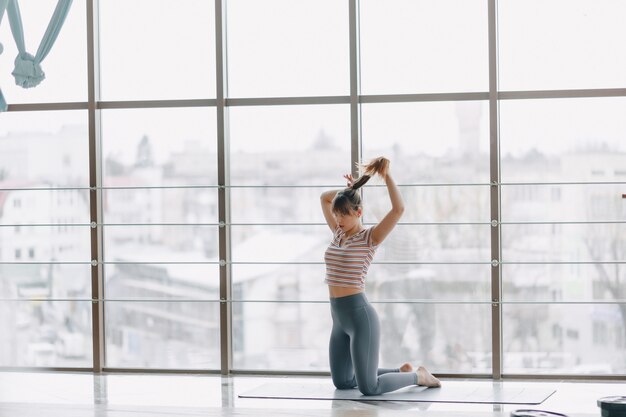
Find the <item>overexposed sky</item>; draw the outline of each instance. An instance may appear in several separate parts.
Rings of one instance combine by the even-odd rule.
[[[480,0],[361,0],[361,81],[363,94],[488,91],[487,2]],[[228,74],[231,97],[345,95],[349,94],[348,15],[347,1],[228,0]],[[205,0],[181,0],[174,6],[166,0],[101,0],[100,13],[102,100],[137,100],[211,98],[215,96],[214,1]],[[500,86],[501,90],[589,88],[622,88],[626,83],[626,50],[619,45],[626,36],[626,28],[619,19],[626,14],[626,2],[619,0],[500,0],[499,5]],[[500,102],[502,153],[520,154],[534,147],[554,154],[585,143],[605,142],[623,151],[625,98],[506,101]],[[349,145],[349,114],[347,105],[231,108],[231,150],[307,149],[323,131],[341,147]],[[85,0],[75,0],[55,46],[42,65],[47,77],[39,87],[26,90],[16,87],[10,74],[16,52],[6,16],[0,26],[0,41],[6,50],[0,56],[0,84],[9,103],[85,101],[87,84]],[[155,154],[164,158],[187,140],[214,141],[215,111],[192,109],[104,111],[105,149],[129,156],[144,133],[156,143]],[[394,140],[409,148],[417,143],[423,152],[438,155],[459,144],[455,103],[364,105],[363,116],[363,140],[383,141]],[[86,123],[86,112],[52,112],[27,115],[0,115],[0,134],[25,129],[58,130],[65,122]],[[57,0],[24,0],[20,2],[28,52],[35,53]],[[480,117],[481,135],[488,135],[488,116],[485,105]],[[481,141],[481,150],[486,151],[487,141]]]

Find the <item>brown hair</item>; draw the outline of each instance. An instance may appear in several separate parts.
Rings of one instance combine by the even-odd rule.
[[[366,164],[356,164],[363,173],[351,186],[337,193],[332,202],[332,211],[338,213],[345,215],[349,215],[351,211],[355,211],[362,207],[361,193],[358,190],[367,183],[372,176],[377,174],[384,178],[387,174],[390,161],[383,157],[379,157]]]

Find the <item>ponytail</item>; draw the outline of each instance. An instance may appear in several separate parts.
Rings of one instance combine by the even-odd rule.
[[[333,200],[332,205],[332,211],[339,212],[345,215],[349,214],[351,209],[355,211],[362,206],[360,194],[358,190],[368,182],[372,176],[377,175],[385,178],[388,172],[390,161],[384,157],[378,157],[365,164],[357,164],[357,166],[363,173],[351,186],[338,193]]]

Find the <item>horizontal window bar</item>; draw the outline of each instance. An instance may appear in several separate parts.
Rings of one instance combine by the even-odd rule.
[[[497,100],[584,98],[621,97],[626,96],[626,89],[622,88],[612,89],[584,89],[562,90],[510,91],[498,91]],[[377,103],[428,102],[446,101],[489,100],[489,92],[460,92],[454,93],[399,94],[381,95],[358,95],[359,102],[364,104]],[[350,104],[350,96],[309,96],[307,97],[263,97],[241,98],[225,98],[225,105],[230,107],[241,106],[286,105]],[[177,107],[217,107],[217,101],[214,97],[204,99],[156,100],[108,101],[96,101],[96,109],[119,109]],[[10,104],[7,112],[24,111],[71,110],[88,109],[88,102],[27,103],[23,104]]]
[[[105,265],[109,264],[114,265],[118,264],[123,265],[221,265],[223,262],[215,261],[99,261],[96,263],[89,261],[40,261],[32,262],[0,261],[0,265],[65,265],[74,264],[91,265],[95,266],[97,264]],[[498,264],[519,265],[560,265],[579,264],[583,265],[606,264],[626,264],[626,261],[499,261]],[[386,265],[490,265],[494,264],[490,261],[461,262],[431,261],[375,261],[371,264]],[[239,265],[323,265],[326,263],[319,261],[280,262],[248,261],[230,261],[222,264]]]
[[[498,92],[498,99],[503,100],[526,99],[544,99],[577,98],[613,97],[619,97],[626,96],[626,89],[622,88],[617,88],[615,89],[588,89],[566,90],[548,90],[526,91],[502,91]]]
[[[626,184],[626,181],[581,181],[577,182],[502,182],[496,185],[505,186],[532,186],[559,185],[567,185],[565,186],[574,185],[622,185]]]
[[[341,189],[345,187],[344,185],[321,185],[318,184],[314,185],[226,185],[222,186],[218,185],[188,185],[154,186],[145,185],[139,186],[112,186],[90,187],[10,187],[0,188],[0,191],[48,191],[71,190],[88,190],[92,191],[101,190],[132,190],[155,189],[263,189],[284,188],[295,189],[318,188],[323,189],[334,188]],[[422,183],[398,184],[398,187],[457,187],[476,186],[480,187],[485,186],[521,186],[574,185],[626,185],[626,181],[598,181],[594,182],[530,182],[508,183]],[[385,184],[372,184],[367,187],[386,188]]]
[[[115,303],[122,302],[145,303],[232,303],[287,304],[328,304],[329,300],[233,300],[205,299],[166,299],[144,298],[107,298],[103,299],[81,298],[45,298],[37,297],[35,298],[0,298],[0,302],[84,302]],[[621,305],[626,304],[626,300],[566,301],[552,301],[548,300],[542,301],[488,301],[454,300],[410,299],[399,299],[395,300],[369,300],[373,304],[422,304],[445,305],[484,305],[488,304],[499,305]]]
[[[418,102],[460,101],[468,101],[489,100],[489,92],[470,92],[468,93],[435,93],[413,94],[402,94],[380,95],[363,95],[359,96],[359,102],[363,104],[382,103],[395,103]]]
[[[15,104],[9,104],[7,110],[8,112],[43,111],[71,110],[88,110],[88,102],[68,102],[66,103],[37,103]]]
[[[262,106],[285,105],[313,105],[336,104],[350,104],[350,96],[316,96],[314,97],[279,97],[245,98],[225,98],[225,105],[229,107],[246,106]]]
[[[523,265],[527,264],[532,265],[557,265],[564,264],[562,265],[577,264],[591,264],[589,265],[598,264],[626,264],[626,261],[501,261],[498,263],[502,264]]]
[[[85,227],[103,227],[112,226],[116,227],[131,226],[210,226],[214,227],[227,226],[245,227],[250,226],[325,226],[328,224],[316,222],[290,223],[283,223],[179,223],[49,223],[27,224],[0,224],[0,227],[51,227],[62,226]],[[526,221],[500,222],[501,225],[539,225],[562,224],[625,224],[626,220],[601,220],[597,221],[592,220],[588,221]],[[492,225],[491,222],[486,221],[482,222],[400,222],[396,224],[399,226],[451,226],[474,225]],[[377,223],[363,222],[363,226],[374,225]]]
[[[195,107],[217,107],[217,99],[188,99],[186,100],[158,100],[136,101],[101,101],[96,103],[96,107],[101,110],[110,109],[131,109],[156,108]]]
[[[553,224],[621,224],[626,223],[626,220],[597,220],[599,221],[592,220],[587,221],[515,221],[511,222],[505,221],[500,222],[500,224],[505,225],[530,225]]]

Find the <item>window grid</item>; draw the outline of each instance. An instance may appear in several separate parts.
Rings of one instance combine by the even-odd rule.
[[[100,109],[119,109],[171,107],[216,107],[218,111],[218,185],[189,186],[193,188],[219,188],[220,223],[201,225],[222,226],[234,226],[272,225],[272,223],[230,223],[228,208],[230,203],[228,189],[238,187],[228,183],[228,108],[232,106],[259,106],[350,103],[351,112],[351,154],[353,163],[361,159],[360,103],[384,103],[474,100],[489,100],[490,116],[490,150],[491,184],[405,184],[400,186],[489,185],[491,189],[491,218],[496,221],[492,231],[492,300],[480,302],[405,300],[396,303],[464,303],[473,304],[492,303],[493,367],[492,378],[502,378],[501,316],[500,305],[505,304],[620,304],[624,301],[577,301],[573,302],[555,301],[501,301],[501,264],[624,264],[626,261],[554,262],[508,262],[502,258],[500,225],[515,224],[589,224],[598,223],[617,224],[626,222],[617,220],[569,222],[565,221],[541,222],[501,222],[500,191],[502,185],[622,184],[626,182],[535,182],[501,183],[499,175],[499,126],[498,105],[501,100],[602,97],[626,97],[626,89],[545,90],[541,91],[499,91],[497,69],[497,33],[496,0],[489,0],[489,91],[476,93],[416,94],[386,95],[360,95],[359,70],[358,0],[350,0],[350,96],[255,98],[227,99],[225,49],[226,39],[225,16],[226,0],[215,0],[216,10],[217,98],[197,100],[106,101],[100,101],[98,74],[98,25],[97,0],[87,0],[88,74],[88,101],[69,103],[34,103],[9,105],[9,112],[88,109],[89,126],[90,187],[62,187],[57,189],[91,189],[90,210],[91,224],[53,224],[68,226],[91,227],[92,262],[18,262],[22,264],[40,263],[69,264],[92,264],[92,294],[93,316],[93,370],[99,372],[106,368],[104,362],[104,320],[103,303],[121,301],[103,297],[103,265],[117,263],[104,261],[102,227],[132,225],[159,225],[155,224],[108,224],[102,221],[102,190],[121,187],[102,187],[99,115]],[[230,261],[229,227],[220,227],[220,271],[220,300],[193,300],[221,303],[221,373],[238,372],[232,369],[230,307],[234,303],[253,302],[249,300],[235,300],[230,296],[231,276],[230,265],[247,263]],[[435,223],[403,223],[430,225],[453,224],[490,224],[486,222]],[[604,333],[594,327],[594,338],[605,339]],[[52,226],[41,224],[0,225],[1,226]],[[127,187],[132,188],[183,188],[188,186],[166,187]],[[589,378],[589,375],[567,375],[571,377]],[[170,223],[177,225],[199,225],[196,223]],[[295,223],[292,225],[313,225],[313,223]],[[540,375],[547,378],[560,376]],[[137,265],[144,262],[129,262]],[[408,262],[415,265],[423,262]],[[314,186],[296,186],[300,188]]]

